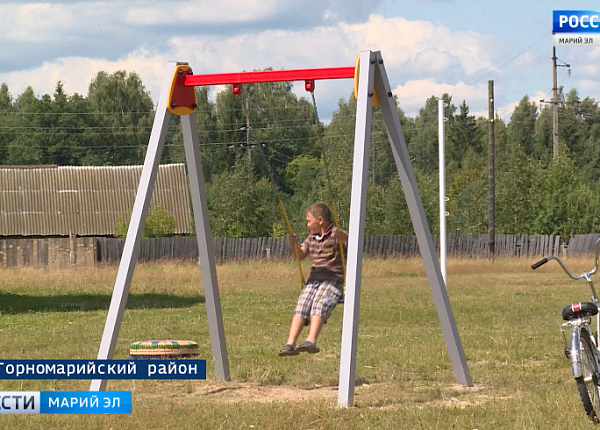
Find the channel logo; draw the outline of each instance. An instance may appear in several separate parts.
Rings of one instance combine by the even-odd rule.
[[[131,414],[132,407],[131,392],[110,391],[106,392],[88,391],[84,392],[74,391],[65,391],[17,392],[0,392],[0,414]]]
[[[575,11],[557,10],[553,12],[553,33],[600,33],[600,11],[593,11],[589,10],[583,11]]]
[[[553,46],[583,46],[600,46],[600,34],[595,34],[600,32],[600,11],[593,11],[589,10],[581,11],[573,11],[557,10],[553,12]]]

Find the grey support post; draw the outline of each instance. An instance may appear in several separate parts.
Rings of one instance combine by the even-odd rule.
[[[371,129],[374,71],[375,56],[369,51],[362,51],[360,56],[355,133],[354,152],[351,193],[348,245],[348,254],[346,268],[346,288],[344,304],[342,341],[341,348],[338,402],[338,407],[351,407],[353,403],[355,380],[357,341],[362,263],[364,243],[364,229],[366,198],[366,185],[368,169],[370,134]]]
[[[170,116],[167,106],[170,94],[174,71],[177,65],[186,63],[169,62],[167,65],[148,147],[121,259],[100,347],[97,359],[112,359],[114,354],[132,277],[139,253],[140,241],[159,166]],[[199,255],[208,317],[208,322],[216,374],[219,379],[229,380],[230,376],[216,273],[213,244],[209,223],[204,182],[194,113],[181,117],[190,186],[199,251]],[[106,387],[106,380],[92,380],[89,391],[103,391]]]
[[[449,300],[444,280],[441,271],[432,237],[425,214],[399,120],[397,113],[396,104],[391,94],[391,90],[381,54],[376,52],[377,62],[375,76],[375,91],[379,96],[381,110],[389,137],[392,150],[405,196],[432,294],[455,375],[457,383],[466,386],[472,386],[472,382]]]
[[[140,241],[160,162],[160,158],[168,128],[170,114],[166,107],[175,62],[168,62],[166,69],[147,151],[132,212],[129,226],[116,279],[97,359],[112,359],[114,354],[120,328],[127,300],[132,277],[139,253]],[[90,391],[103,391],[106,387],[106,380],[91,380]]]
[[[363,51],[360,56],[355,135],[348,246],[348,258],[341,352],[338,407],[353,407],[355,377],[359,306],[364,234],[367,171],[371,125],[373,87],[378,98],[388,135],[421,253],[436,308],[457,382],[466,386],[473,386],[453,315],[431,235],[397,114],[397,110],[380,52]]]
[[[221,307],[216,272],[213,241],[209,223],[206,194],[204,184],[204,177],[202,168],[199,144],[196,127],[195,113],[181,117],[191,196],[193,208],[203,285],[207,311],[209,329],[216,377],[223,380],[229,381],[230,377]]]

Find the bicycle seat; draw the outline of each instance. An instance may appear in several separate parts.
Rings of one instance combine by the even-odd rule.
[[[581,303],[576,303],[569,305],[564,308],[562,312],[562,316],[564,320],[570,320],[575,318],[584,317],[589,317],[598,314],[598,308],[596,304],[589,302],[583,302]]]

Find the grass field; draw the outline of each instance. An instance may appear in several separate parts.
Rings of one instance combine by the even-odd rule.
[[[132,415],[0,415],[0,429],[400,429],[568,429],[589,427],[563,349],[565,343],[559,330],[561,309],[570,302],[587,300],[590,295],[584,283],[569,282],[557,266],[550,264],[533,273],[528,260],[449,260],[448,265],[448,291],[475,387],[469,389],[456,384],[421,260],[366,260],[364,264],[358,342],[355,408],[336,408],[341,334],[342,308],[337,308],[321,334],[319,354],[280,358],[276,353],[285,341],[300,282],[293,264],[260,263],[228,264],[217,267],[232,380],[227,383],[214,379],[200,272],[196,265],[157,264],[137,266],[114,358],[128,358],[129,343],[146,339],[189,339],[200,343],[200,357],[208,360],[207,381],[109,381],[108,390],[132,391],[133,411]],[[0,280],[0,359],[96,359],[117,267],[101,267],[84,269],[2,269]],[[0,391],[88,390],[89,381],[4,381],[0,381]],[[590,268],[592,259],[567,261],[575,271]]]

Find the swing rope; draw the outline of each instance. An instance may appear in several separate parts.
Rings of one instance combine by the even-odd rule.
[[[317,136],[321,149],[321,154],[323,162],[331,209],[333,217],[334,225],[339,229],[339,223],[333,195],[328,167],[328,159],[327,161],[322,134],[322,127],[319,118],[316,100],[314,94],[314,86],[312,86],[311,95],[314,109],[316,125],[317,125]],[[346,263],[342,244],[338,242],[338,247],[341,259],[343,271],[343,292],[345,295],[345,287]]]
[[[279,207],[283,216],[288,232],[291,237],[295,238],[292,227],[286,212],[284,204],[279,191],[278,187],[271,169],[260,142],[256,142],[258,143],[259,152],[266,166],[267,170],[269,176],[277,198]],[[291,242],[292,249],[298,268],[300,274],[301,282],[301,287],[304,287],[305,283],[306,283],[302,268],[301,262],[299,257],[299,253],[298,246],[295,240]]]

